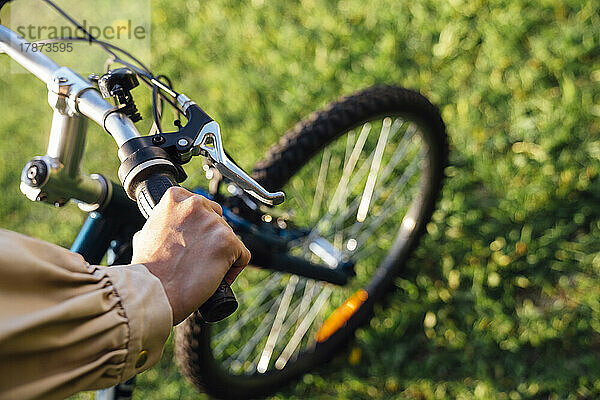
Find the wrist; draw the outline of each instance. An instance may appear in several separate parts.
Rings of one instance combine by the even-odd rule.
[[[146,267],[151,274],[157,278],[162,286],[168,300],[172,313],[172,319],[173,325],[176,325],[183,321],[190,313],[186,314],[183,304],[180,298],[182,288],[177,286],[163,271],[169,271],[164,266],[165,263],[157,262],[151,262],[148,261],[139,263],[142,264]]]

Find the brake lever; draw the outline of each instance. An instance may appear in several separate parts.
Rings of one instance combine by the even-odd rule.
[[[221,137],[219,124],[214,120],[204,125],[195,142],[194,147],[199,149],[200,153],[209,159],[210,163],[225,177],[252,196],[263,203],[270,205],[277,205],[282,203],[285,199],[285,195],[282,191],[272,192],[268,191],[247,174],[227,157],[224,150]]]

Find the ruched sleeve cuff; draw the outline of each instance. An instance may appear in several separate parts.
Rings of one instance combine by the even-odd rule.
[[[165,291],[159,279],[148,271],[144,265],[135,265],[108,267],[95,267],[99,270],[105,270],[119,298],[129,324],[129,340],[127,346],[128,353],[121,379],[124,381],[156,364],[161,358],[163,347],[170,333],[173,321],[171,308]]]

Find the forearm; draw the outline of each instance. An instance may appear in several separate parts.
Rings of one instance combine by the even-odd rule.
[[[0,398],[62,398],[81,390],[110,386],[150,367],[160,359],[162,348],[172,326],[172,312],[160,281],[142,265],[124,266],[107,268],[90,266],[79,256],[56,246],[9,232],[0,230],[0,350]]]

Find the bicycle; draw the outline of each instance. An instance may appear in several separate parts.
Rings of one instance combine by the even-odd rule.
[[[448,150],[444,124],[437,108],[418,92],[391,86],[376,86],[340,99],[296,125],[256,165],[250,177],[224,151],[218,123],[185,95],[174,90],[169,80],[153,74],[143,64],[123,50],[89,36],[85,40],[99,44],[123,67],[85,79],[69,68],[59,66],[44,54],[22,46],[28,42],[9,29],[0,25],[0,49],[48,85],[49,101],[54,113],[47,155],[33,158],[23,169],[21,189],[29,199],[61,206],[71,199],[79,203],[81,209],[89,214],[71,248],[93,264],[100,263],[106,254],[107,265],[128,263],[131,257],[131,240],[168,187],[181,183],[187,178],[182,166],[199,154],[206,158],[204,169],[210,181],[208,190],[196,187],[195,192],[222,204],[224,217],[252,252],[251,266],[234,283],[237,300],[225,283],[207,303],[176,329],[176,353],[182,372],[199,388],[219,398],[259,397],[273,392],[332,357],[351,340],[356,330],[372,318],[375,304],[381,303],[394,287],[393,281],[423,234],[441,189]],[[119,148],[121,183],[114,183],[100,175],[84,175],[79,172],[88,118],[97,123],[113,137]],[[141,136],[134,123],[140,117],[131,93],[140,80],[152,88],[154,127],[148,136]],[[167,103],[187,119],[175,132],[163,132],[160,122],[162,101]],[[134,382],[97,393],[100,398],[130,397]],[[283,202],[285,192],[289,194],[283,210],[274,206]],[[222,319],[237,307],[235,317]],[[123,54],[132,61],[126,61],[117,54]],[[114,98],[116,106],[105,100]]]

